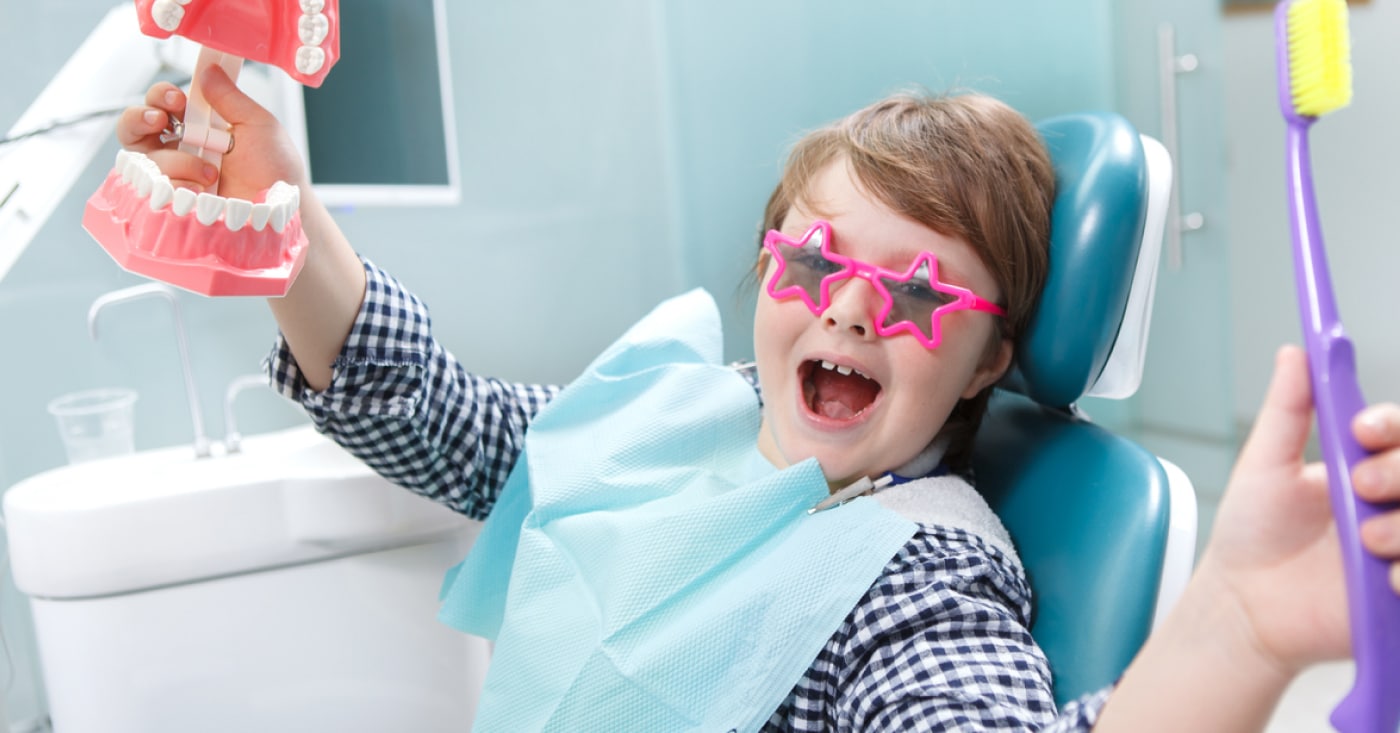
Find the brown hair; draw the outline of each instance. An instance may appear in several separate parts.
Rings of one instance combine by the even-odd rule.
[[[1002,102],[981,94],[939,95],[900,92],[804,136],[790,151],[784,172],[768,202],[760,232],[760,251],[763,232],[780,228],[794,201],[805,200],[812,180],[831,163],[844,159],[865,191],[896,212],[945,235],[967,241],[998,284],[1006,314],[999,337],[1017,339],[1029,325],[1047,273],[1050,214],[1054,196],[1054,172],[1042,140],[1026,118]],[[971,456],[971,444],[991,393],[989,388],[955,406],[940,435],[950,441],[945,460],[953,471],[966,472]]]

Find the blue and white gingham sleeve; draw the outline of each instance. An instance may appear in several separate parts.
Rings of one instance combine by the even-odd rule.
[[[304,407],[316,428],[390,480],[473,518],[485,519],[521,451],[529,420],[560,391],[556,386],[518,384],[471,374],[433,338],[427,307],[389,275],[366,260],[367,284],[362,308],[333,367],[331,384],[320,392],[310,389],[281,334],[264,365],[275,390]]]
[[[1048,662],[1028,632],[1030,590],[1018,566],[974,535],[952,528],[922,527],[885,570],[825,646],[787,700],[770,719],[765,731],[930,731],[953,730],[1037,731],[1086,731],[1091,729],[1107,696],[1107,690],[1075,701],[1056,712]]]

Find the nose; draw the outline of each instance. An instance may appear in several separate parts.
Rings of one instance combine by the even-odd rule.
[[[873,319],[882,298],[874,286],[863,277],[855,276],[836,284],[830,293],[831,303],[822,315],[825,327],[829,329],[845,330],[858,337],[873,338],[875,334]]]

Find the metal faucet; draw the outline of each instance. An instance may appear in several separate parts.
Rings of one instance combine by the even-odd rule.
[[[194,431],[194,450],[197,458],[209,457],[210,453],[210,444],[205,432],[189,355],[180,308],[174,288],[158,283],[149,283],[113,291],[99,296],[91,305],[88,314],[88,326],[91,337],[97,339],[97,317],[106,306],[152,296],[162,297],[169,302],[173,311],[178,349]]]
[[[267,378],[260,374],[250,374],[237,377],[230,383],[225,392],[224,407],[225,436],[224,441],[227,455],[241,452],[241,435],[237,428],[234,410],[235,400],[240,393],[251,388],[269,388]]]

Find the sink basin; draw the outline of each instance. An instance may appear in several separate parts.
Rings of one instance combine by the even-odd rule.
[[[15,585],[32,598],[64,599],[103,596],[439,540],[446,534],[474,528],[478,523],[389,482],[309,426],[244,438],[240,452],[197,459],[189,446],[179,446],[62,467],[18,482],[4,495],[4,506]]]

